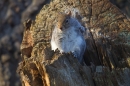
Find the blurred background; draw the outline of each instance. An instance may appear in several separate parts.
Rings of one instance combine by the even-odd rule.
[[[22,23],[28,19],[29,18],[33,20],[35,19],[35,15],[37,14],[44,4],[49,2],[49,0],[13,0],[0,0],[0,86],[21,86],[20,79],[20,78],[16,71],[19,63],[21,59],[20,54],[20,45],[22,41],[22,39],[24,28]],[[130,18],[130,0],[109,0],[114,4],[120,9],[121,9],[124,14],[129,18]]]

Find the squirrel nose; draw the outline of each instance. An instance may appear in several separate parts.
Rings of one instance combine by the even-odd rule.
[[[62,26],[58,25],[58,28],[62,30]]]
[[[62,27],[59,28],[62,30]]]

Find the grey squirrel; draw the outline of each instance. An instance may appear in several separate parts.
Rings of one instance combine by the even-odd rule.
[[[54,51],[58,48],[61,53],[65,52],[63,53],[72,52],[74,54],[74,58],[75,57],[79,60],[80,64],[83,60],[83,55],[85,51],[86,47],[86,43],[83,35],[83,32],[85,32],[85,28],[79,23],[77,19],[72,17],[71,10],[68,14],[64,13],[61,13],[59,14],[57,19],[58,19],[54,29],[52,33],[51,44],[52,51],[53,49]]]

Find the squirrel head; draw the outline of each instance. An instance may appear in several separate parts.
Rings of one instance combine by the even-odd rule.
[[[71,15],[71,11],[66,14],[64,13],[60,13],[56,16],[58,16],[57,21],[57,28],[61,30],[65,29],[70,23]]]

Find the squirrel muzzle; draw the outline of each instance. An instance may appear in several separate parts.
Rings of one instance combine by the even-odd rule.
[[[62,30],[62,28],[61,24],[58,24],[58,29]]]

